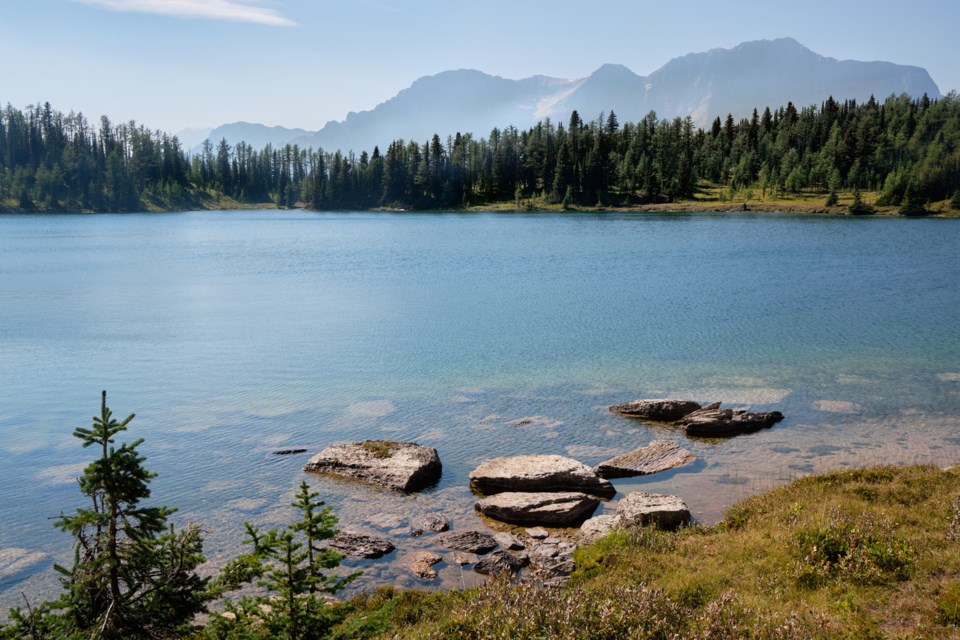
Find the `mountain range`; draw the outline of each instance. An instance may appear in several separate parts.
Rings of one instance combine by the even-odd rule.
[[[715,118],[732,114],[736,119],[749,116],[754,108],[778,107],[792,101],[798,107],[817,105],[829,97],[865,101],[872,95],[881,100],[892,94],[940,97],[940,90],[924,68],[877,61],[838,60],[817,54],[791,38],[745,42],[731,49],[716,49],[675,58],[645,77],[620,64],[605,64],[588,76],[573,81],[543,76],[514,80],[466,69],[446,71],[416,80],[411,86],[370,110],[349,113],[343,121],[329,121],[318,132],[241,122],[222,125],[211,130],[206,138],[217,144],[223,138],[233,145],[243,140],[257,149],[269,143],[279,147],[287,143],[328,150],[371,150],[377,144],[382,150],[396,138],[424,142],[437,132],[443,139],[459,131],[485,137],[495,126],[526,128],[547,117],[565,123],[574,109],[588,122],[613,109],[621,122],[637,121],[653,110],[660,119],[691,116],[698,126],[707,126]],[[187,147],[205,132],[192,131]]]

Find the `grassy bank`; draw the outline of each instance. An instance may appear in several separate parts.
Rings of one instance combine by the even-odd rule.
[[[854,200],[853,191],[838,191],[836,204],[827,205],[828,194],[812,191],[796,193],[785,193],[763,192],[758,189],[746,189],[732,192],[723,186],[701,181],[694,198],[674,202],[618,206],[601,204],[591,207],[572,205],[565,208],[560,204],[548,202],[541,197],[481,205],[470,207],[470,211],[583,211],[674,212],[740,212],[745,211],[848,215]],[[861,194],[862,203],[872,208],[875,215],[900,216],[897,206],[890,205],[882,206],[877,204],[879,193],[865,192]],[[960,217],[960,210],[953,209],[949,200],[927,203],[928,215],[940,217]]]
[[[470,206],[465,210],[476,212],[599,212],[606,211],[629,212],[740,212],[744,211],[847,215],[855,199],[852,191],[839,191],[835,205],[826,205],[827,194],[812,191],[793,194],[762,192],[757,189],[746,189],[733,192],[719,185],[701,182],[694,198],[667,203],[622,205],[610,203],[593,206],[571,205],[549,202],[542,196]],[[164,212],[198,210],[231,210],[280,209],[274,201],[248,202],[225,196],[213,190],[195,190],[175,201],[148,193],[142,199],[143,212]],[[898,206],[881,206],[876,204],[879,194],[863,192],[861,201],[873,209],[874,215],[899,216]],[[928,215],[939,217],[960,217],[960,210],[953,209],[949,200],[927,203]],[[62,206],[51,208],[43,203],[35,203],[31,213],[76,212]],[[0,213],[21,212],[15,200],[0,200]],[[373,211],[399,212],[405,209],[385,207]],[[288,208],[306,208],[306,202],[297,202]]]
[[[837,638],[960,638],[960,471],[917,466],[875,468],[809,477],[737,504],[716,527],[694,527],[673,533],[644,530],[616,533],[576,552],[577,568],[569,587],[553,591],[495,581],[479,589],[445,594],[387,589],[347,602],[348,615],[336,631],[339,638]]]

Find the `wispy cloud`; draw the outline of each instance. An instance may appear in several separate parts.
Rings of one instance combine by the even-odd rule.
[[[256,23],[273,26],[295,26],[295,22],[281,15],[277,11],[250,3],[239,2],[234,0],[75,0],[81,3],[116,11],[146,13],[186,18],[198,18]]]

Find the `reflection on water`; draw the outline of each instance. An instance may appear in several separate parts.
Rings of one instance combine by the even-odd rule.
[[[13,574],[0,573],[0,607],[57,585],[48,564],[69,559],[69,540],[47,518],[80,505],[75,479],[89,458],[69,434],[95,411],[103,387],[116,414],[137,413],[129,435],[143,439],[157,499],[179,507],[178,520],[204,524],[210,571],[240,550],[244,520],[265,528],[289,523],[297,486],[304,478],[335,508],[343,526],[388,535],[399,549],[381,561],[347,561],[365,572],[356,589],[381,584],[455,589],[481,580],[433,545],[434,534],[410,536],[410,522],[418,515],[441,511],[457,529],[486,526],[474,511],[466,475],[485,458],[526,453],[557,453],[592,465],[660,438],[677,441],[697,456],[695,463],[653,476],[614,481],[621,493],[640,489],[680,495],[700,522],[713,523],[734,501],[810,473],[877,463],[960,463],[960,307],[959,221],[860,220],[749,216],[413,216],[240,212],[173,216],[8,217],[0,219],[0,546],[34,560]],[[439,485],[411,497],[300,471],[307,458],[332,442],[373,438],[410,440],[437,447],[445,469]],[[679,429],[617,417],[606,406],[640,397],[666,396],[783,412],[787,419],[768,430],[725,441],[687,439]],[[404,564],[412,553],[425,550],[444,554],[436,580],[420,581]],[[303,455],[272,455],[282,448],[307,448]]]

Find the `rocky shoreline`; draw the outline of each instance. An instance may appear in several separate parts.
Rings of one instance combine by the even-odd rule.
[[[617,455],[592,468],[572,458],[550,454],[531,454],[494,458],[481,462],[468,476],[469,489],[478,497],[473,506],[485,527],[451,528],[451,518],[439,511],[411,517],[407,528],[399,526],[406,518],[382,516],[384,526],[393,525],[388,535],[423,538],[426,548],[405,555],[401,564],[418,580],[436,580],[440,563],[468,568],[483,576],[506,573],[547,586],[563,585],[574,568],[573,553],[580,544],[588,544],[613,531],[648,526],[671,530],[691,524],[691,512],[680,496],[633,491],[610,503],[619,494],[611,479],[651,475],[691,463],[697,457],[672,440],[658,439],[643,447]],[[436,485],[443,470],[437,449],[411,442],[369,440],[334,444],[312,457],[302,468],[307,472],[357,481],[397,492],[398,501]],[[609,407],[610,411],[627,419],[674,427],[688,437],[726,438],[770,427],[784,418],[779,412],[752,412],[744,408],[722,409],[719,402],[705,406],[691,400],[663,399],[641,399]],[[330,546],[351,558],[376,559],[392,554],[398,546],[389,537],[345,528],[329,541]],[[609,502],[603,513],[595,515],[599,505]]]

